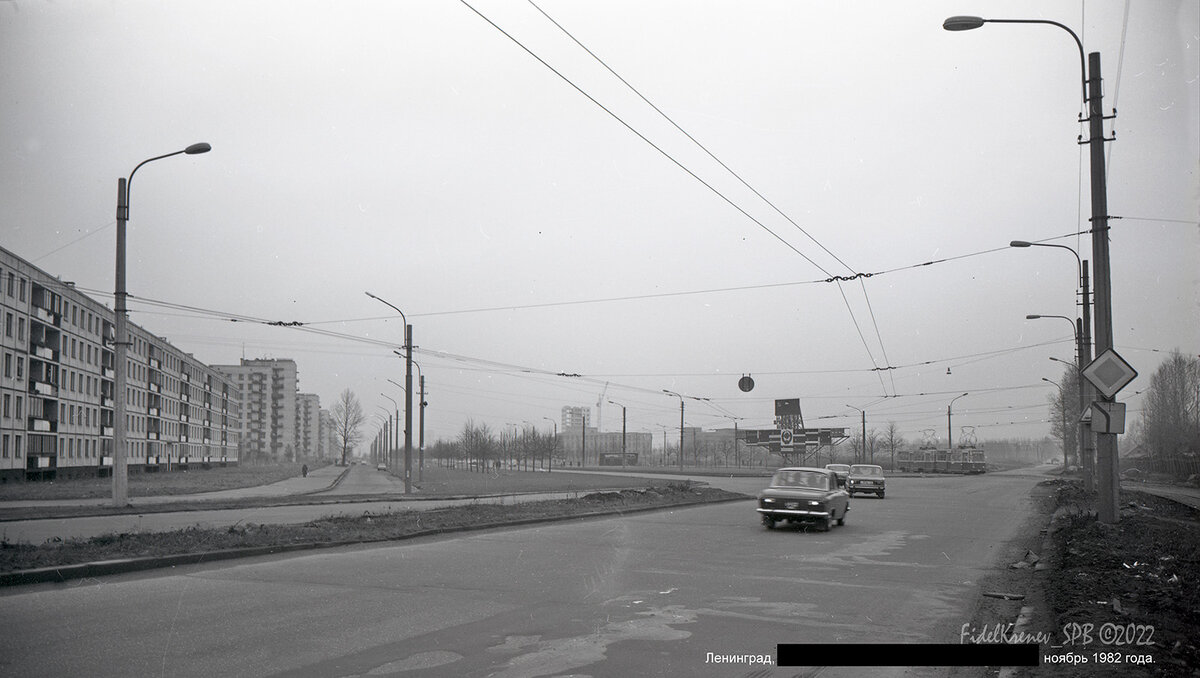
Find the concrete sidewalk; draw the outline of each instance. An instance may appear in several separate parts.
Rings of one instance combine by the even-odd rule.
[[[333,488],[351,468],[329,465],[310,471],[307,477],[298,476],[266,485],[194,494],[174,495],[157,495],[130,497],[128,503],[132,506],[158,505],[174,503],[252,498],[273,498],[289,496],[301,496],[326,491]],[[53,507],[64,506],[105,506],[111,504],[112,498],[86,498],[72,499],[61,499],[0,501],[0,513],[9,508]]]
[[[1183,485],[1170,485],[1130,481],[1121,481],[1121,489],[1128,491],[1140,491],[1176,501],[1196,509],[1200,509],[1200,488]]]

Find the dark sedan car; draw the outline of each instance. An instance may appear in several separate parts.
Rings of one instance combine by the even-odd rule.
[[[815,524],[821,531],[828,531],[834,522],[842,526],[849,508],[849,494],[838,486],[835,472],[829,469],[801,467],[780,468],[773,476],[768,487],[759,493],[757,512],[761,515],[763,525],[771,530],[780,521]]]
[[[851,497],[856,493],[873,493],[881,499],[885,497],[886,483],[882,467],[877,465],[857,464],[850,467],[848,482],[848,490]]]

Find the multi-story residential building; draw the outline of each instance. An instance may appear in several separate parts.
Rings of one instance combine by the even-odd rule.
[[[572,406],[564,406],[561,411],[561,427],[565,429],[586,426],[590,423],[590,407]]]
[[[115,386],[114,311],[7,250],[0,248],[0,314],[4,323],[0,341],[4,371],[0,376],[0,478],[6,481],[102,475],[111,471]],[[162,339],[131,323],[127,356],[127,437],[129,469],[132,473],[203,461],[236,462],[241,424],[241,404],[233,385],[220,373]]]
[[[296,426],[297,434],[297,444],[296,448],[298,457],[303,460],[313,460],[321,457],[319,450],[320,442],[320,398],[315,394],[302,393],[297,395],[297,422]]]
[[[240,392],[243,411],[241,444],[242,459],[246,461],[295,461],[298,457],[297,418],[298,373],[296,363],[289,359],[242,359],[238,365],[217,365],[213,367],[227,375]]]
[[[321,459],[331,459],[340,458],[340,452],[336,441],[335,428],[332,414],[329,410],[321,409],[319,414],[320,428],[318,451],[318,457]]]

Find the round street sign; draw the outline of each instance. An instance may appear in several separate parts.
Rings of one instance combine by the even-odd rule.
[[[750,392],[754,387],[754,381],[749,375],[745,375],[741,377],[738,383],[740,390],[744,392]]]

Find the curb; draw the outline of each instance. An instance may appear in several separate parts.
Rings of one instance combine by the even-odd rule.
[[[615,508],[576,514],[524,519],[441,528],[433,528],[394,537],[366,540],[356,540],[286,544],[139,558],[118,559],[0,573],[0,587],[16,586],[35,583],[58,582],[224,560],[357,545],[409,540],[423,537],[500,528],[647,512],[747,500],[748,496],[702,501],[683,502],[675,504],[621,509]]]

